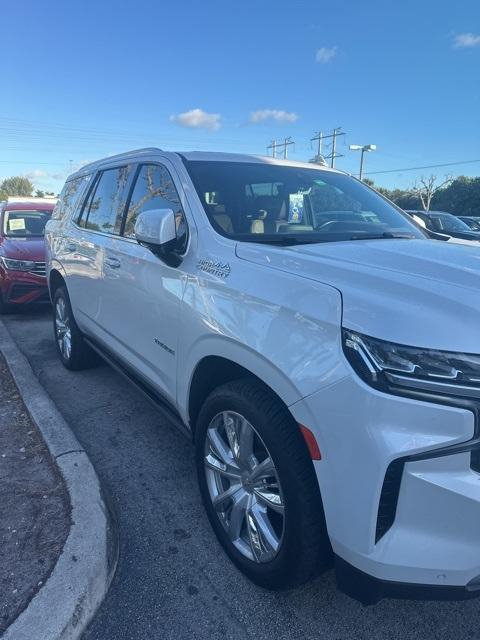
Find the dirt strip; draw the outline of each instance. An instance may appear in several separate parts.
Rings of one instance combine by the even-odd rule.
[[[28,414],[4,360],[0,354],[0,635],[24,609],[49,576],[62,549],[70,528],[70,504],[64,483],[39,433]]]

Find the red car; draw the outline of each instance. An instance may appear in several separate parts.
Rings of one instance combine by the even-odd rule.
[[[55,200],[18,198],[0,202],[0,313],[10,311],[19,305],[49,301],[45,272],[45,255],[44,234],[45,226],[51,215],[55,204]]]

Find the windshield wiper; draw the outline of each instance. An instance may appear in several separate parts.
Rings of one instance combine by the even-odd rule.
[[[356,234],[351,236],[348,240],[363,240],[386,239],[415,239],[416,236],[412,234],[404,233],[383,232],[378,234],[367,234],[369,233],[361,234]]]

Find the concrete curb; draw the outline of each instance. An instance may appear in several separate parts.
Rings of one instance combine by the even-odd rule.
[[[110,511],[105,502],[98,477],[84,450],[35,375],[28,361],[18,348],[1,319],[0,321],[0,347],[30,416],[39,429],[65,481],[71,504],[72,525],[63,549],[49,578],[30,602],[26,608],[4,633],[3,640],[74,640],[79,638],[104,598],[114,574],[118,557],[118,540],[117,531]]]

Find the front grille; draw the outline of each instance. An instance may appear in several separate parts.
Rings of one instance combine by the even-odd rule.
[[[46,274],[46,263],[44,262],[35,262],[35,267],[29,272],[41,276],[45,276]]]

